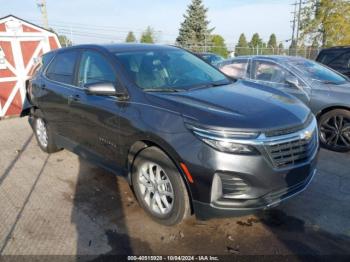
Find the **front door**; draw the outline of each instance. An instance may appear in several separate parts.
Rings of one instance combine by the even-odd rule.
[[[119,152],[118,143],[119,115],[118,117],[119,108],[117,105],[117,98],[114,96],[106,96],[90,95],[85,92],[85,84],[93,84],[101,82],[109,82],[116,85],[116,74],[112,65],[104,55],[94,50],[87,50],[82,52],[79,65],[77,72],[77,95],[71,99],[69,106],[71,110],[71,114],[73,121],[74,129],[74,140],[82,149],[87,150],[112,163],[117,163],[118,153]]]

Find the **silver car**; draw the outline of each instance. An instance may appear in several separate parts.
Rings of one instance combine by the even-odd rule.
[[[334,151],[343,152],[350,151],[350,82],[347,77],[329,68],[314,61],[299,57],[281,56],[243,56],[228,60],[219,64],[220,70],[231,77],[236,78],[243,79],[279,89],[293,95],[301,100],[310,108],[317,118],[320,131],[320,141],[323,147]]]

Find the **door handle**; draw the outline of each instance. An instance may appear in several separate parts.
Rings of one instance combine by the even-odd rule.
[[[77,95],[69,95],[68,98],[68,104],[72,104],[70,103],[74,102],[80,101],[80,95],[76,94]]]

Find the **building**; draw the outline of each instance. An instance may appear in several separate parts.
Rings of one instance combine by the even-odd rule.
[[[25,82],[30,77],[30,73],[39,56],[53,49],[60,48],[60,44],[56,34],[41,27],[19,18],[12,15],[0,18],[0,118],[20,114],[26,95]]]

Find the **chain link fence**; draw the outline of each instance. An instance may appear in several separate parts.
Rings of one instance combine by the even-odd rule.
[[[315,60],[318,54],[321,49],[317,48],[313,48],[309,47],[293,49],[291,48],[263,48],[259,47],[255,48],[247,47],[235,47],[234,45],[223,48],[222,46],[204,45],[183,45],[180,47],[190,50],[194,52],[210,52],[217,53],[221,54],[226,52],[219,52],[223,50],[223,49],[228,51],[228,57],[233,57],[249,55],[279,55],[296,56],[300,56],[305,58]]]

